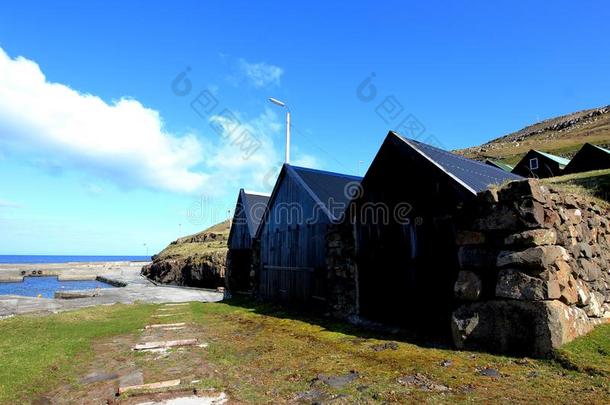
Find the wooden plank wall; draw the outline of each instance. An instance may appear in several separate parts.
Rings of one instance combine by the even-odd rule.
[[[268,212],[268,217],[261,228],[261,251],[260,294],[262,298],[297,304],[309,304],[315,297],[324,297],[326,274],[325,270],[326,248],[325,238],[329,220],[321,213],[314,215],[319,210],[311,197],[290,175],[286,175]]]
[[[236,207],[231,227],[230,237],[228,243],[229,249],[233,250],[242,249],[251,249],[251,238],[246,219],[246,215],[240,193]]]
[[[364,197],[358,201],[356,227],[360,311],[363,317],[408,326],[415,329],[442,329],[449,324],[446,318],[450,313],[453,297],[453,285],[457,276],[457,251],[451,217],[458,203],[469,197],[452,184],[449,178],[414,154],[408,154],[397,148],[385,148],[380,154],[369,170],[363,183]],[[370,202],[383,203],[388,207],[392,220],[387,223],[373,221],[364,214],[363,205]],[[409,223],[399,221],[395,214],[395,206],[409,203],[413,210],[408,214]]]
[[[561,175],[562,171],[559,164],[551,159],[534,151],[529,151],[526,155],[513,169],[513,173],[517,174],[524,177],[537,178],[547,178]],[[537,157],[538,161],[538,168],[534,170],[529,168],[530,160]]]

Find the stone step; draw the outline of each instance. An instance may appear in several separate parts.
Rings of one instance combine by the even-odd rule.
[[[180,379],[174,379],[176,380],[171,380],[153,383],[145,384],[134,385],[120,386],[118,391],[119,395],[130,391],[145,390],[149,391],[152,390],[157,390],[169,388],[174,387],[180,385],[181,381]]]
[[[162,348],[166,348],[184,346],[191,346],[197,344],[197,339],[184,339],[180,340],[166,341],[148,342],[135,345],[134,350],[139,351],[137,350],[142,350]]]
[[[183,326],[179,326],[177,327],[169,327],[161,329],[164,331],[172,331],[183,330],[187,328]]]
[[[186,314],[184,313],[173,313],[171,314],[160,314],[152,315],[153,318],[159,318],[175,316],[181,316]]]
[[[144,380],[143,377],[143,373],[139,370],[135,370],[131,372],[124,375],[119,378],[119,387],[132,386],[139,385],[143,384]]]
[[[190,304],[188,303],[167,303],[162,305],[164,305],[164,306],[168,307],[181,306],[185,306]]]
[[[83,377],[80,381],[81,384],[89,384],[93,383],[109,381],[114,380],[119,378],[118,374],[114,373],[100,372],[93,372]]]
[[[156,324],[148,325],[144,328],[149,329],[162,328],[177,327],[181,327],[187,325],[183,322],[179,323],[174,323],[160,324]]]
[[[150,349],[145,349],[139,350],[140,352],[155,353],[161,354],[164,355],[168,354],[168,348],[152,348]]]
[[[176,397],[169,399],[159,401],[145,402],[140,403],[137,405],[220,405],[224,404],[228,402],[228,397],[223,391],[221,393],[215,396],[203,395],[205,396],[196,395],[192,395]]]

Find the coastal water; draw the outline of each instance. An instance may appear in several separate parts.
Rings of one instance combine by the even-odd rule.
[[[56,263],[85,262],[102,262],[125,261],[138,261],[143,262],[152,260],[149,256],[106,256],[78,255],[71,255],[73,256],[63,255],[0,255],[0,264],[33,264]]]
[[[40,277],[24,277],[23,282],[18,282],[0,283],[0,295],[15,295],[35,297],[53,298],[56,291],[84,290],[102,288],[112,288],[113,286],[96,280],[80,281],[59,281],[56,276],[42,276]]]

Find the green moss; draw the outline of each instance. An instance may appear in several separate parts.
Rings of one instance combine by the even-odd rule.
[[[544,360],[519,360],[508,356],[456,351],[444,346],[437,347],[399,335],[389,336],[364,330],[336,321],[296,313],[267,304],[263,305],[242,299],[213,304],[192,304],[193,319],[208,331],[211,342],[208,361],[221,375],[224,388],[233,400],[245,402],[293,402],[296,394],[314,388],[330,396],[344,394],[350,403],[388,402],[393,403],[417,402],[450,403],[495,402],[528,403],[534,402],[549,403],[574,399],[598,401],[610,398],[610,389],[604,375],[563,368],[566,363]],[[601,354],[598,345],[589,341],[608,339],[603,330],[599,337],[592,335],[580,339],[564,349],[577,363],[602,365],[610,360],[608,354]],[[422,373],[433,382],[451,387],[451,392],[440,393],[396,383],[399,376]],[[353,383],[339,389],[332,389],[316,380],[317,374],[344,375],[352,370],[359,372],[359,378]],[[479,376],[475,370],[484,367],[496,368],[504,375],[499,380]],[[397,342],[396,350],[375,351],[371,347],[389,340]],[[449,367],[441,367],[441,362],[449,358],[454,363]]]
[[[596,374],[606,375],[610,379],[610,324],[606,324],[594,329],[591,333],[564,346],[558,350],[558,359],[567,366],[580,371]]]

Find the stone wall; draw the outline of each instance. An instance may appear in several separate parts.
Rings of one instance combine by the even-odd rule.
[[[250,287],[252,292],[252,296],[256,298],[260,298],[258,293],[259,291],[259,286],[261,267],[262,265],[260,259],[261,254],[260,253],[261,248],[259,239],[253,239],[251,247],[252,251],[252,261],[250,273]]]
[[[508,184],[502,187],[481,193],[475,201],[462,207],[456,221],[459,250],[460,271],[455,287],[455,296],[461,304],[452,314],[452,327],[454,342],[460,348],[540,356],[548,356],[556,348],[588,332],[596,325],[610,320],[610,228],[609,211],[590,199],[553,190],[532,179]]]
[[[328,310],[336,317],[345,319],[358,315],[358,283],[356,259],[355,241],[353,235],[353,227],[349,220],[345,222],[329,226],[326,237],[327,257],[326,255],[327,281],[328,292],[327,297]]]

